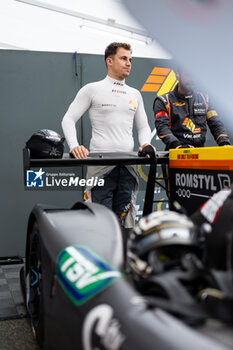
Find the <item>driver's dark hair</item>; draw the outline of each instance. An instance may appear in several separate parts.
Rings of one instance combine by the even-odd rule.
[[[105,52],[105,58],[104,58],[106,62],[106,58],[110,57],[108,56],[113,56],[117,53],[117,49],[120,48],[124,48],[126,50],[130,51],[132,54],[132,49],[130,44],[126,43],[116,42],[112,42],[114,43],[111,43],[106,47]]]

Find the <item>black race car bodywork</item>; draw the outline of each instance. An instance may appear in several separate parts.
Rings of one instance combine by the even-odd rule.
[[[24,287],[26,304],[37,340],[42,344],[44,349],[95,350],[99,349],[114,350],[150,350],[154,349],[163,350],[222,350],[227,348],[222,344],[207,337],[196,330],[186,325],[160,308],[147,308],[143,295],[138,292],[125,274],[125,256],[122,230],[114,214],[102,205],[77,203],[72,209],[62,209],[40,205],[35,206],[29,218],[27,238],[25,267],[21,275],[21,282]]]

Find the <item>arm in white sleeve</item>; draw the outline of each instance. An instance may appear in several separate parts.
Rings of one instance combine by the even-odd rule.
[[[140,146],[141,146],[146,143],[150,143],[151,141],[151,130],[148,121],[146,113],[144,107],[144,105],[142,97],[140,93],[138,93],[138,106],[137,110],[135,114],[135,122],[138,134],[138,138]]]
[[[62,120],[62,126],[63,132],[70,149],[71,149],[79,145],[79,143],[77,137],[76,127],[76,123],[89,108],[91,104],[91,98],[89,93],[88,95],[88,85],[87,85],[80,89],[72,103],[70,105],[67,111]]]

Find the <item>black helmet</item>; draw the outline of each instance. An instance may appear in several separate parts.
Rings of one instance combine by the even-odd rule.
[[[213,317],[219,316],[213,307],[209,308],[207,301],[214,299],[214,303],[219,298],[224,298],[224,294],[216,278],[205,267],[202,260],[202,250],[198,240],[198,232],[192,221],[185,215],[167,210],[153,213],[141,219],[137,225],[133,228],[129,236],[127,255],[127,270],[130,277],[138,290],[144,297],[146,301],[150,306],[159,307],[182,319],[190,324],[198,324],[205,321],[209,317],[211,312]],[[223,318],[230,318],[229,313],[224,312]]]
[[[27,147],[30,151],[30,158],[38,159],[43,158],[62,158],[62,157],[64,150],[64,141],[65,139],[61,137],[58,133],[52,130],[47,129],[43,129],[34,133],[31,137],[26,143],[26,149]]]

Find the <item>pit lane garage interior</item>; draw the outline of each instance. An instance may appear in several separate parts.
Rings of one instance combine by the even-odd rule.
[[[42,168],[48,174],[48,183],[46,188],[27,188],[26,173],[33,166],[24,151],[27,142],[36,131],[44,129],[54,130],[62,135],[61,121],[69,105],[80,88],[90,82],[103,79],[107,73],[103,57],[104,48],[112,41],[129,42],[133,49],[133,68],[126,82],[141,92],[152,135],[152,142],[161,158],[157,160],[156,177],[153,189],[153,204],[149,211],[156,212],[168,209],[171,198],[180,202],[189,215],[208,198],[232,182],[232,148],[224,149],[217,148],[211,133],[207,133],[206,149],[185,153],[185,150],[173,151],[169,155],[164,153],[164,145],[158,137],[154,126],[153,103],[155,97],[170,91],[177,83],[175,72],[178,64],[175,56],[170,53],[168,45],[152,35],[145,28],[128,10],[122,0],[88,0],[84,3],[79,1],[65,0],[2,0],[0,7],[1,28],[0,51],[0,61],[1,77],[0,82],[2,131],[1,136],[2,162],[0,175],[1,197],[0,272],[0,349],[36,349],[41,340],[38,334],[33,338],[33,331],[41,332],[40,327],[31,327],[30,320],[38,321],[37,317],[33,318],[26,306],[23,293],[27,288],[27,268],[35,270],[31,283],[36,285],[38,272],[37,267],[44,249],[39,250],[35,225],[40,224],[39,232],[43,231],[44,222],[41,218],[51,205],[61,210],[72,208],[75,203],[83,201],[84,190],[75,188],[62,188],[56,185],[57,174],[75,174],[76,177],[85,178],[85,166],[77,166],[73,162],[69,166],[45,164],[36,164],[35,170]],[[200,349],[202,345],[215,350],[232,348],[232,322],[215,323],[211,318],[211,327],[200,330],[197,337],[181,332],[188,339],[192,339]],[[124,317],[110,313],[118,306],[110,302],[108,298],[99,300],[93,309],[109,302],[110,308],[97,309],[96,314],[104,314],[110,323],[115,325],[115,331],[121,327],[123,331],[118,333],[117,347],[111,347],[106,339],[94,345],[106,349],[124,349]],[[137,222],[143,217],[150,164],[145,163],[136,165],[140,178],[140,189],[137,199]],[[20,283],[20,269],[25,265],[28,228],[28,219],[34,215],[33,237],[29,251],[35,253],[34,259],[28,256],[29,264],[21,274],[21,287]],[[87,146],[91,136],[91,127],[89,119],[86,115],[78,124],[78,136]],[[54,317],[47,322],[49,331],[44,348],[53,349],[52,339],[61,325],[53,327]],[[170,166],[170,196],[162,168],[163,161]],[[124,290],[141,305],[140,296],[141,291],[131,295],[132,291],[120,281],[119,290]],[[83,349],[93,349],[93,344],[88,339],[83,339]],[[162,313],[158,315],[172,327],[174,320]],[[181,343],[173,341],[168,349],[181,349]],[[55,258],[45,254],[46,263],[57,263]],[[122,262],[117,261],[117,267],[121,274],[125,272]],[[219,112],[224,117],[224,107],[216,100]],[[108,258],[98,251],[99,263]],[[68,350],[73,348],[66,336],[62,341],[66,342]],[[35,293],[36,304],[38,289],[31,287],[31,294]],[[134,129],[135,151],[138,147],[136,132]],[[53,307],[59,308],[59,302],[64,300],[57,298]],[[32,215],[33,208],[40,203],[46,205],[36,209]],[[233,145],[233,134],[229,128],[228,132]],[[112,217],[109,222],[110,227],[116,225]],[[65,142],[64,154],[68,154],[69,149]],[[192,165],[186,168],[186,162],[192,160]],[[114,259],[108,262],[111,266],[116,263]],[[91,307],[89,307],[83,311],[89,314]],[[206,166],[211,157],[212,166]],[[222,334],[216,341],[216,333]],[[200,333],[204,333],[206,338],[202,339]],[[53,219],[53,210],[48,217]],[[81,241],[75,244],[89,244]],[[61,251],[67,247],[60,245]],[[152,300],[148,308],[153,308]],[[137,348],[132,341],[130,346]],[[159,309],[164,309],[161,302]],[[39,243],[44,242],[41,236]],[[66,245],[74,244],[73,240]],[[61,291],[67,295],[60,285]],[[165,346],[161,341],[161,349]],[[87,252],[81,252],[86,256]]]

